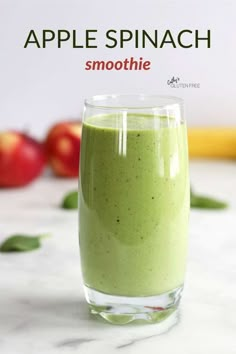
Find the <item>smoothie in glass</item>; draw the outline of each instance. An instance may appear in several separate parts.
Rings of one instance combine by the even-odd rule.
[[[164,294],[183,287],[186,261],[189,206],[189,186],[186,126],[184,122],[177,124],[172,117],[151,115],[140,113],[128,113],[124,119],[124,115],[108,114],[98,115],[89,117],[84,121],[82,135],[80,182],[80,246],[82,270],[85,287],[99,293],[108,295],[126,297],[151,297]]]

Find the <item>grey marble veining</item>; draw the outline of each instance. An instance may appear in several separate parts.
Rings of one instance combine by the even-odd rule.
[[[0,254],[0,354],[7,354],[96,354],[130,353],[167,354],[173,353],[188,354],[236,354],[235,334],[236,330],[236,192],[235,184],[236,164],[219,162],[196,162],[191,164],[191,180],[196,189],[230,201],[232,207],[225,211],[192,211],[190,221],[190,244],[187,276],[178,324],[164,334],[159,335],[158,325],[140,325],[118,326],[110,325],[91,316],[84,299],[79,262],[77,212],[60,210],[57,206],[65,192],[77,187],[77,182],[46,177],[26,189],[0,191],[0,240],[12,233],[19,232],[37,233],[42,232],[50,232],[52,237],[44,240],[42,249],[30,253],[14,254]]]

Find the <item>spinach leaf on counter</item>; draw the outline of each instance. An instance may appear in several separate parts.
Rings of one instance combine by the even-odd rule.
[[[65,196],[62,202],[62,203],[61,207],[65,209],[77,209],[78,207],[78,191],[72,191],[65,195]]]
[[[22,252],[31,251],[37,249],[41,247],[41,240],[44,238],[50,236],[45,234],[43,235],[34,236],[30,236],[22,234],[15,234],[6,239],[0,246],[0,252]]]
[[[218,200],[217,199],[206,196],[196,194],[194,193],[191,188],[190,199],[190,204],[191,208],[211,209],[224,209],[228,207],[228,205],[226,202]]]

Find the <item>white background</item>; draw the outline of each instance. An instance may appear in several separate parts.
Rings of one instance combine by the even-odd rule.
[[[124,93],[139,92],[175,95],[183,97],[186,102],[186,115],[189,125],[234,125],[236,116],[235,99],[236,58],[235,43],[235,23],[236,3],[232,0],[219,1],[215,0],[201,1],[142,0],[131,1],[123,0],[115,1],[101,0],[97,1],[79,0],[0,0],[0,130],[11,128],[26,129],[39,136],[43,136],[47,129],[54,121],[70,118],[80,118],[85,96],[103,93]],[[163,48],[134,49],[131,43],[124,49],[108,49],[104,47],[104,31],[111,29],[144,29],[151,31],[157,28],[162,34],[167,28],[176,33],[183,29],[198,29],[204,33],[210,28],[212,39],[212,49],[207,49],[203,43],[199,49]],[[52,43],[48,49],[22,48],[31,28],[40,34],[42,29],[76,29],[82,42],[85,29],[98,29],[98,49],[72,49],[69,43],[61,49],[57,49]],[[123,60],[129,56],[141,57],[152,62],[152,70],[144,72],[89,72],[84,70],[85,60]],[[168,87],[167,82],[173,75],[180,77],[182,82],[200,82],[201,89],[175,89]]]

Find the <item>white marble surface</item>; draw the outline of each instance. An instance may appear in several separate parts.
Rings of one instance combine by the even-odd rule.
[[[28,188],[8,191],[0,190],[0,240],[15,232],[26,232],[31,233],[48,232],[52,233],[52,238],[46,240],[40,250],[29,253],[15,254],[0,254],[0,354],[67,354],[74,353],[85,354],[101,353],[105,354],[122,353],[170,354],[174,353],[189,354],[236,354],[236,220],[236,162],[193,162],[191,166],[191,179],[196,189],[228,200],[231,205],[230,209],[223,211],[192,211],[190,223],[190,246],[187,276],[179,323],[165,334],[158,335],[158,325],[132,325],[121,327],[107,324],[90,317],[83,296],[79,259],[77,232],[77,212],[59,210],[58,204],[65,192],[76,187],[76,181],[63,180],[46,177],[39,180]]]

